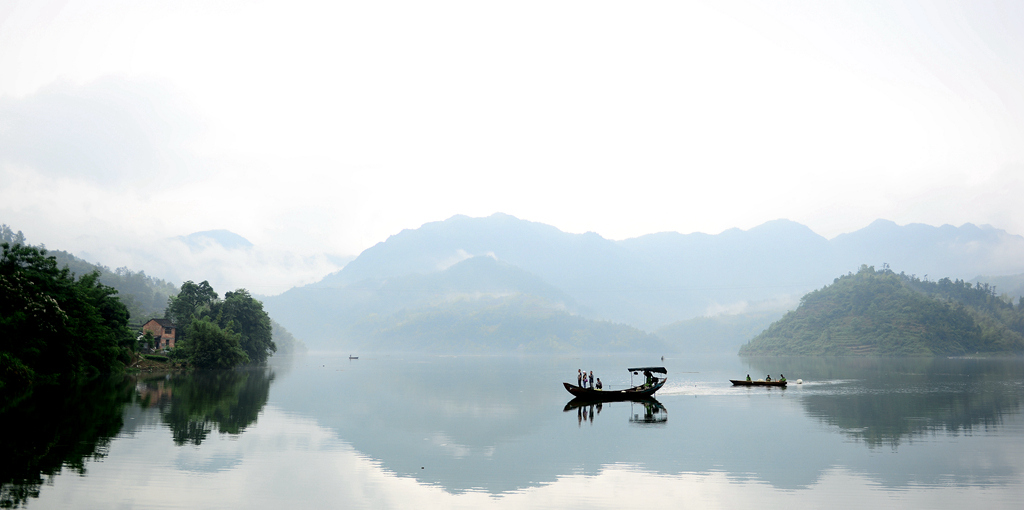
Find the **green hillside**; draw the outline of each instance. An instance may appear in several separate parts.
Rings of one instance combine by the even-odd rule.
[[[147,275],[144,271],[132,271],[125,267],[115,269],[99,264],[93,264],[62,250],[48,250],[47,254],[56,258],[59,267],[67,267],[77,278],[98,270],[100,283],[118,290],[118,297],[129,309],[133,323],[145,323],[148,319],[162,317],[169,297],[177,295],[178,287],[167,281]]]
[[[657,337],[626,325],[588,319],[551,307],[550,303],[533,296],[516,295],[512,296],[463,299],[442,305],[402,311],[388,316],[369,315],[346,331],[339,330],[340,344],[371,350],[488,353],[579,352],[600,353],[623,352],[665,352],[665,344]]]
[[[60,250],[49,250],[40,244],[37,248],[46,250],[46,256],[55,258],[58,268],[67,268],[77,279],[94,272],[99,272],[98,283],[117,289],[117,297],[128,309],[132,322],[141,324],[151,318],[162,317],[163,311],[167,304],[168,297],[177,295],[179,289],[174,284],[148,275],[143,271],[134,272],[125,267],[112,270],[106,266],[88,262],[68,252]],[[0,242],[7,243],[12,246],[20,244],[30,246],[26,241],[26,236],[20,231],[15,232],[8,224],[0,224]]]
[[[927,281],[886,269],[877,272],[873,267],[862,266],[858,273],[836,278],[833,284],[805,295],[797,309],[790,312],[740,349],[740,355],[942,356],[976,354],[1024,354],[1024,306],[996,296],[993,288],[985,284],[973,285],[960,280]]]

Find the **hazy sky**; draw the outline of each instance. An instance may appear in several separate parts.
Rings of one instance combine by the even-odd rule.
[[[573,232],[593,231],[615,240],[664,230],[716,233],[733,226],[746,229],[775,218],[795,219],[827,237],[861,228],[877,218],[934,224],[988,223],[1016,234],[1024,233],[1024,2],[618,1],[316,1],[31,1],[0,2],[0,221],[26,232],[30,242],[92,254],[112,266],[137,262],[126,253],[145,245],[153,253],[164,238],[209,229],[230,229],[261,247],[253,266],[290,263],[294,270],[247,285],[265,291],[321,276],[334,267],[322,254],[355,254],[401,230],[458,214],[484,216],[499,211]]]

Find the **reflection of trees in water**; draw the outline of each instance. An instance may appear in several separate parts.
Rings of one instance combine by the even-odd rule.
[[[1024,362],[1018,359],[963,359],[927,358],[883,359],[861,358],[853,359],[819,358],[760,358],[747,360],[759,372],[786,373],[790,381],[800,378],[809,381],[842,381],[824,391],[819,387],[801,398],[807,413],[830,425],[838,426],[847,435],[872,447],[887,445],[895,448],[903,441],[920,435],[937,432],[952,434],[968,433],[978,427],[986,429],[1001,425],[1003,416],[1019,413],[1023,398],[1019,383],[1024,377]]]
[[[155,388],[162,384],[164,389],[157,404],[164,422],[171,428],[175,444],[180,445],[188,443],[199,445],[216,428],[222,433],[239,434],[248,426],[255,422],[269,395],[269,387],[274,377],[272,372],[262,369],[233,371],[213,371],[174,375],[167,378],[147,382],[147,387]]]
[[[810,415],[814,416],[829,424],[840,427],[846,434],[873,447],[884,445],[897,447],[903,439],[936,431],[943,431],[954,434],[971,431],[976,426],[987,428],[1000,424],[1002,415],[1019,410],[1019,396],[1008,393],[996,393],[980,395],[971,395],[963,393],[918,394],[914,395],[888,394],[879,395],[863,394],[840,396],[812,396],[804,399],[804,404]]]
[[[0,439],[0,507],[6,508],[24,506],[30,498],[38,496],[45,477],[53,478],[66,468],[85,475],[85,461],[104,458],[111,439],[122,430],[125,406],[133,403],[145,407],[158,407],[165,422],[170,426],[176,444],[200,444],[216,426],[221,433],[238,434],[254,422],[267,401],[273,373],[262,369],[165,375],[142,378],[119,377],[98,379],[85,384],[39,386],[28,396],[0,414],[3,430]]]
[[[119,378],[103,378],[81,385],[44,386],[35,388],[31,395],[0,415],[3,430],[0,441],[0,505],[7,508],[25,505],[30,497],[38,497],[45,476],[52,479],[65,467],[85,475],[85,461],[104,457],[111,438],[121,430],[124,406],[134,399],[133,384],[129,379]]]

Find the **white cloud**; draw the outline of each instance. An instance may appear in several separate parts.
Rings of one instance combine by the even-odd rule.
[[[0,217],[33,238],[74,252],[80,231],[115,244],[221,228],[240,233],[258,245],[308,256],[324,253],[355,254],[401,230],[456,215],[485,216],[499,211],[573,232],[593,231],[614,240],[663,230],[716,232],[784,217],[803,223],[828,237],[862,227],[880,217],[904,223],[988,223],[1024,234],[1016,198],[1024,151],[1024,28],[1016,5],[859,3],[657,2],[634,5],[594,2],[430,2],[45,2],[9,6],[0,34],[0,152]]]
[[[134,82],[109,77],[83,86],[60,83],[48,86],[24,98],[0,98],[0,163],[29,167],[49,176],[63,176],[119,187],[127,183],[152,182],[168,175],[178,178],[186,170],[179,159],[185,155],[184,146],[198,130],[187,108],[171,93],[152,83]]]

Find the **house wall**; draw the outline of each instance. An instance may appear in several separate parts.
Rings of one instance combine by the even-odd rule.
[[[173,349],[175,346],[176,332],[176,328],[166,328],[161,325],[155,320],[151,320],[143,326],[143,332],[150,332],[156,341],[157,345],[157,349]]]

